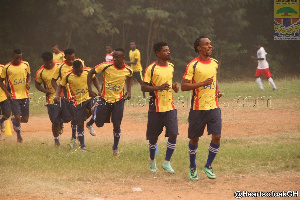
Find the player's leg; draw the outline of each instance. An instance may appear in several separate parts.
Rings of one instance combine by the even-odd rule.
[[[49,118],[52,124],[52,133],[54,138],[55,146],[60,146],[59,137],[61,129],[62,123],[63,123],[61,117],[61,110],[59,105],[57,104],[48,104],[47,106]]]
[[[73,145],[74,143],[75,140],[76,142],[76,136],[77,124],[75,118],[74,110],[74,106],[72,101],[65,101],[66,105],[67,108],[70,114],[72,119],[71,121],[71,125],[72,137],[69,145]]]
[[[222,125],[221,111],[220,108],[216,108],[216,109],[211,110],[209,118],[210,118],[210,120],[207,125],[208,133],[212,135],[212,139],[208,149],[209,153],[208,156],[207,161],[203,170],[209,178],[213,179],[216,178],[215,174],[213,173],[211,165],[215,158],[220,148],[221,131]]]
[[[262,70],[260,69],[256,69],[255,78],[256,78],[256,82],[261,90],[263,90],[264,89],[262,83],[260,76],[262,75]]]
[[[165,113],[164,114],[163,121],[166,128],[166,137],[169,137],[166,145],[167,145],[165,160],[162,166],[167,172],[171,173],[175,173],[175,172],[171,166],[170,163],[170,161],[176,146],[176,142],[177,136],[178,134],[179,136],[178,129],[177,110],[172,110]]]
[[[25,98],[27,99],[22,99],[20,100],[21,104],[21,123],[27,123],[29,119],[29,105],[30,103],[29,98]]]
[[[17,134],[17,142],[19,143],[23,143],[23,139],[21,135],[21,104],[19,99],[12,99],[14,100],[10,101],[10,105],[13,117],[14,118],[11,118],[13,124],[13,128],[14,130]]]
[[[85,151],[86,149],[86,147],[84,139],[84,121],[85,121],[87,116],[86,115],[86,109],[89,102],[87,101],[85,101],[75,107],[74,108],[75,119],[77,123],[77,127],[78,139],[80,143],[81,150]]]
[[[120,140],[121,132],[121,128],[120,128],[123,116],[124,110],[124,104],[125,100],[121,99],[123,100],[121,100],[117,102],[112,105],[112,117],[113,127],[114,143],[112,147],[113,152],[113,156],[115,157],[119,156],[118,145]]]
[[[147,125],[146,138],[149,142],[149,156],[150,154],[149,167],[151,172],[156,172],[157,170],[155,158],[155,154],[157,143],[158,138],[161,133],[163,130],[163,126],[164,126],[163,122],[162,117],[161,117],[163,113],[152,112],[148,112],[148,120]]]
[[[189,155],[190,159],[189,176],[191,180],[198,180],[197,168],[196,163],[196,158],[198,146],[199,136],[200,138],[203,134],[206,126],[206,111],[192,110],[190,110],[189,115],[189,119],[188,138],[190,139],[189,144]]]
[[[96,133],[93,127],[94,121],[95,123],[94,118],[92,112],[93,109],[96,103],[96,99],[93,98],[89,100],[88,108],[87,110],[87,114],[88,116],[92,115],[90,119],[86,124],[86,126],[92,136],[96,136]]]
[[[5,99],[7,100],[5,100],[1,102],[0,101],[2,116],[0,120],[1,131],[4,132],[5,132],[6,124],[7,123],[5,123],[8,118],[10,117],[11,113],[10,103],[9,100]],[[1,133],[0,135],[1,137]]]
[[[273,88],[273,90],[274,92],[277,88],[271,76],[272,76],[270,71],[268,67],[267,69],[264,70],[264,74],[262,74],[266,77],[264,78],[267,78],[268,82],[269,81]]]

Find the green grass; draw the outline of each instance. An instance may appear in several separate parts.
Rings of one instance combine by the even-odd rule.
[[[9,180],[13,177],[22,174],[22,177],[39,177],[44,178],[49,176],[55,179],[68,181],[79,180],[94,180],[98,178],[110,179],[135,178],[148,178],[153,176],[148,171],[148,147],[144,140],[138,139],[127,141],[121,141],[120,146],[121,155],[118,159],[113,158],[111,148],[111,141],[103,141],[100,143],[93,141],[89,142],[89,152],[71,151],[65,146],[58,148],[54,148],[52,142],[46,142],[38,138],[33,138],[20,146],[14,142],[0,142],[0,170],[2,174],[0,185]],[[271,135],[267,136],[228,138],[222,140],[222,146],[214,163],[214,167],[216,174],[220,175],[249,174],[258,174],[284,172],[299,172],[300,156],[300,137],[299,133],[288,133],[290,134]],[[176,172],[174,179],[186,179],[189,163],[188,140],[180,140],[177,144],[175,152],[172,159],[172,165]],[[205,163],[208,151],[209,139],[202,139],[199,143],[199,149],[197,155],[197,166],[201,169]],[[159,144],[159,153],[156,158],[159,169],[158,175],[166,176],[161,167],[163,162],[166,148],[165,141],[162,140]],[[62,141],[65,145],[68,141]]]

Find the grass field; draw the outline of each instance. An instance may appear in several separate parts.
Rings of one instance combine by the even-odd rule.
[[[39,121],[21,126],[28,127],[24,133],[25,143],[21,145],[16,143],[15,135],[5,137],[4,141],[0,141],[0,199],[191,199],[234,199],[233,192],[239,187],[245,186],[239,189],[292,190],[300,190],[300,119],[297,114],[300,110],[300,79],[286,79],[282,80],[275,80],[278,90],[274,92],[267,82],[263,82],[265,86],[265,90],[261,92],[255,82],[245,82],[221,83],[220,86],[224,95],[220,100],[224,126],[235,118],[233,111],[245,115],[262,112],[272,114],[273,112],[294,114],[292,120],[297,120],[293,126],[293,130],[284,129],[284,124],[274,124],[274,130],[279,130],[273,134],[264,133],[263,128],[254,127],[259,134],[245,136],[243,132],[233,135],[225,135],[235,127],[226,127],[221,143],[221,148],[213,164],[217,179],[213,181],[208,179],[201,173],[199,182],[193,182],[188,179],[188,168],[189,164],[188,149],[188,139],[184,136],[178,138],[177,146],[171,161],[173,167],[176,171],[176,175],[169,175],[159,166],[163,163],[166,147],[166,139],[161,135],[158,145],[160,150],[156,158],[159,170],[155,175],[148,171],[148,146],[144,136],[147,117],[147,104],[140,98],[141,94],[139,87],[135,85],[133,91],[133,99],[126,102],[124,117],[125,121],[122,126],[133,126],[124,130],[132,130],[129,137],[124,131],[120,143],[120,157],[114,158],[111,151],[112,140],[111,125],[108,129],[110,133],[103,132],[97,137],[86,136],[89,152],[70,151],[67,145],[70,134],[65,132],[61,138],[62,147],[58,148],[54,147],[50,130],[50,123],[41,126],[48,126],[47,131],[31,130]],[[178,111],[179,127],[186,126],[189,102],[189,92],[181,92],[173,97]],[[210,138],[206,135],[199,143],[197,158],[198,173],[200,174],[202,165],[206,162]],[[42,100],[35,90],[31,102],[31,112],[33,116],[39,116],[44,119],[48,117]],[[141,125],[144,126],[142,135],[135,133]],[[241,119],[249,128],[253,122]],[[132,188],[140,188],[143,192],[133,192]],[[271,99],[271,105],[267,104],[267,99]],[[279,119],[281,116],[273,115]],[[268,187],[266,183],[274,187]],[[216,186],[221,190],[215,190]],[[272,122],[272,118],[268,119]]]

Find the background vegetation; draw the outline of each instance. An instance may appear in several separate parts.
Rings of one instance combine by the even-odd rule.
[[[75,48],[76,56],[85,60],[86,65],[92,67],[104,60],[105,50],[105,45],[110,44],[115,48],[122,47],[128,52],[130,40],[135,40],[142,55],[142,64],[144,68],[155,59],[152,48],[154,42],[163,40],[169,43],[172,54],[172,61],[177,68],[175,72],[175,79],[180,80],[187,64],[195,55],[192,44],[197,36],[205,35],[211,39],[214,50],[213,56],[220,61],[220,68],[219,75],[222,80],[235,80],[243,78],[253,78],[257,63],[250,60],[250,55],[257,55],[252,45],[254,41],[260,42],[265,48],[268,54],[268,60],[274,77],[283,77],[291,75],[300,75],[300,58],[297,54],[300,50],[300,41],[274,41],[273,36],[274,29],[273,24],[274,11],[273,6],[274,0],[193,0],[189,1],[177,0],[170,1],[146,0],[112,0],[108,1],[80,0],[0,0],[0,7],[0,63],[4,64],[10,61],[11,51],[16,48],[23,49],[23,59],[29,61],[34,73],[42,64],[40,57],[41,53],[51,49],[51,44],[58,44],[62,50],[69,48]]]

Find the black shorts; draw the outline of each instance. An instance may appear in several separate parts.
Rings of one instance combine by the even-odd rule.
[[[175,136],[179,135],[178,130],[177,110],[170,110],[172,111],[162,112],[148,112],[148,119],[146,135],[146,139],[149,140],[156,140],[162,132],[165,125],[166,129],[165,137],[168,137]]]
[[[49,104],[47,105],[48,113],[50,120],[53,124],[57,124],[62,125],[62,123],[66,123],[71,121],[71,116],[68,109],[66,103],[68,102],[64,101],[61,101],[61,103],[55,104]]]
[[[65,100],[66,106],[67,106],[67,110],[68,110],[71,116],[71,117],[75,119],[74,106],[74,105],[72,101],[69,101]]]
[[[217,135],[221,135],[222,123],[221,113],[221,109],[219,108],[215,108],[217,109],[207,110],[193,110],[191,109],[189,113],[189,119],[188,138],[193,139],[191,138],[200,137],[203,135],[205,128],[207,124],[207,129],[209,136],[210,134]]]
[[[141,83],[142,85],[142,72],[140,71],[136,72],[133,72],[133,79],[136,79],[140,85]]]
[[[110,118],[114,125],[115,126],[120,126],[122,121],[124,109],[124,104],[125,100],[123,99],[114,103],[108,103],[103,99],[101,98],[98,102],[98,104],[96,114],[96,118],[95,123],[97,127],[101,127],[105,124],[103,123],[110,123]]]
[[[83,123],[88,118],[91,116],[91,109],[92,107],[95,103],[96,102],[94,98],[91,99],[86,101],[85,101],[79,104],[75,107],[74,106],[75,119],[78,124]]]
[[[11,112],[10,101],[7,99],[5,100],[1,102],[0,101],[1,113],[2,115],[7,114],[11,114]]]
[[[12,99],[14,100],[10,101],[10,105],[13,116],[14,115],[29,116],[29,98],[24,98],[26,99]]]

